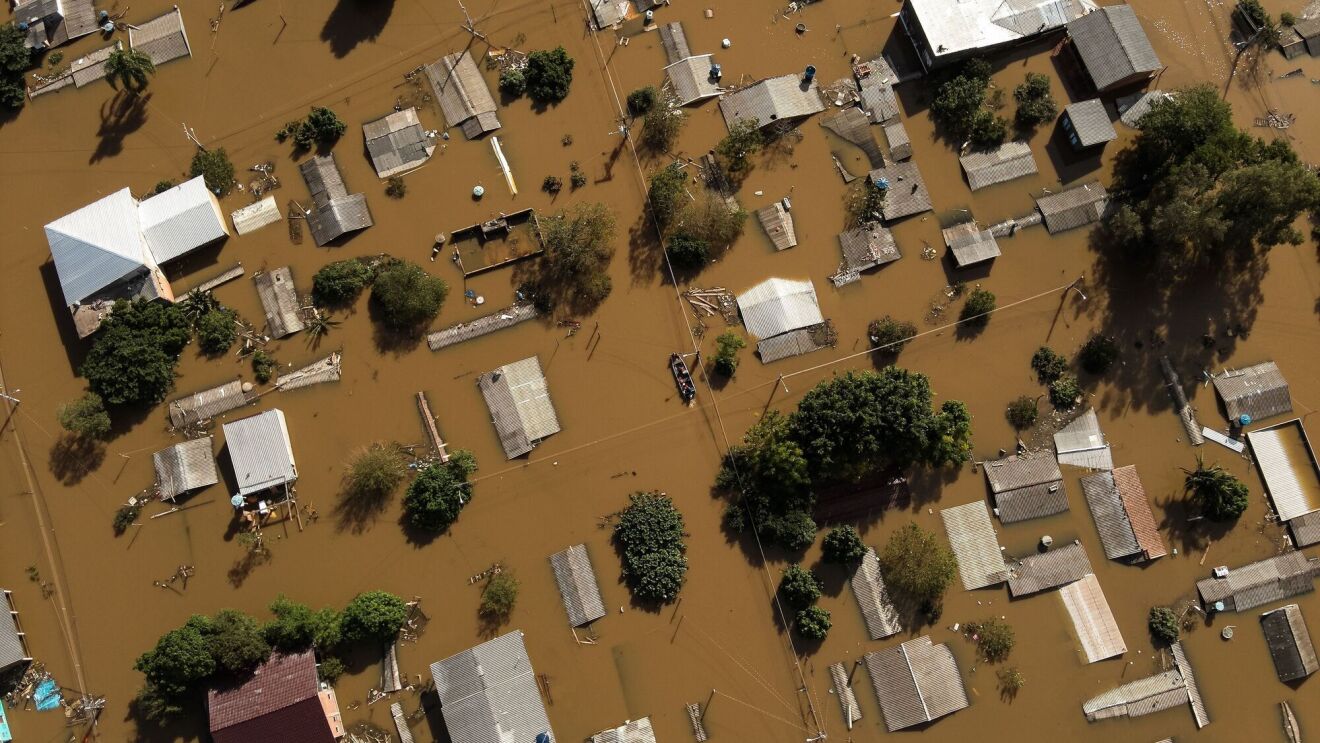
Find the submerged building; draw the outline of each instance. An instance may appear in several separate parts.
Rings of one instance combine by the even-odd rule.
[[[906,0],[899,14],[900,24],[915,48],[921,64],[928,71],[994,50],[999,50],[1059,29],[1098,6],[1091,0]]]
[[[458,743],[555,743],[556,738],[551,728],[522,632],[515,630],[431,665],[430,669],[443,720],[450,739]]]

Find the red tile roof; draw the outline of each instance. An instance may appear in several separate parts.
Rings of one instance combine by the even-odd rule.
[[[1147,559],[1153,559],[1167,555],[1167,550],[1158,531],[1150,505],[1135,466],[1131,465],[1113,469],[1113,477],[1138,543]]]
[[[251,678],[241,685],[225,688],[212,688],[208,693],[209,729],[215,743],[333,743],[334,738],[319,700],[315,657],[312,650],[296,654],[275,654],[255,671]]]

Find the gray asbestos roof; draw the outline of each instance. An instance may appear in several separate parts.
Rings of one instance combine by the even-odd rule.
[[[757,217],[778,252],[798,245],[791,212],[784,208],[783,202],[777,201],[756,211]]]
[[[590,3],[598,29],[612,26],[625,18],[630,10],[629,0],[591,0]]]
[[[571,626],[577,627],[602,618],[606,614],[596,577],[585,545],[578,543],[552,555],[549,559]]]
[[[1056,193],[1043,196],[1037,199],[1037,207],[1042,215],[1049,234],[1055,234],[1096,222],[1103,218],[1108,208],[1109,199],[1106,190],[1099,182],[1091,182]]]
[[[460,54],[450,54],[424,68],[446,120],[450,126],[462,126],[468,139],[501,127],[495,115],[496,104],[488,86],[469,51],[465,51]],[[480,117],[481,126],[471,130],[463,124],[474,117]]]
[[[1313,582],[1320,569],[1320,557],[1313,564],[1303,552],[1293,551],[1230,570],[1226,578],[1208,578],[1198,581],[1197,590],[1204,604],[1211,605],[1218,601],[1224,601],[1226,611],[1242,611],[1275,601],[1282,600],[1314,590]]]
[[[478,378],[478,385],[490,410],[494,424],[508,459],[513,459],[529,452],[541,440],[559,431],[560,425],[548,392],[548,387],[537,357],[533,356],[501,367]]]
[[[1132,7],[1124,4],[1101,8],[1068,23],[1067,28],[1076,50],[1097,88],[1103,91],[1137,76],[1157,72],[1162,66]]]
[[[290,268],[285,266],[273,270],[256,274],[253,279],[266,316],[266,328],[271,337],[278,339],[299,331],[304,328],[298,299]]]
[[[10,600],[10,592],[0,589],[0,673],[30,660],[26,647],[24,636],[19,630],[17,624],[17,613],[13,610]]]
[[[644,717],[638,720],[631,720],[618,727],[599,732],[589,738],[589,743],[656,743],[657,740],[648,717]]]
[[[1134,466],[1129,465],[1112,471],[1101,471],[1081,479],[1081,485],[1107,557],[1117,559],[1138,555],[1145,559],[1153,559],[1167,553],[1155,525],[1154,518]]]
[[[762,340],[757,343],[757,354],[763,363],[769,363],[785,358],[798,356],[828,347],[828,333],[824,323],[795,330]]]
[[[1083,702],[1083,710],[1088,722],[1119,717],[1137,717],[1174,708],[1186,704],[1190,704],[1198,730],[1210,723],[1194,674],[1181,642],[1176,642],[1170,647],[1174,660],[1174,669],[1155,675],[1132,681]]]
[[[990,150],[974,151],[960,157],[960,162],[972,191],[989,186],[1038,173],[1037,168],[1028,143],[1020,141],[1011,141]]]
[[[54,47],[91,33],[97,29],[96,14],[92,0],[32,0],[15,5],[13,15],[14,22],[28,22],[30,26],[27,45],[32,49]]]
[[[1003,582],[1007,576],[1007,568],[984,500],[970,503],[940,511],[945,530],[956,558],[961,580],[967,591]]]
[[[1273,416],[1291,412],[1292,406],[1288,385],[1275,362],[1268,361],[1241,369],[1226,371],[1214,376],[1213,383],[1217,393],[1223,402],[1230,421],[1237,422],[1242,413],[1249,415],[1254,422]]]
[[[146,53],[156,66],[172,60],[191,56],[190,46],[179,8],[175,6],[171,11],[136,27],[129,26],[129,43],[134,50]]]
[[[664,68],[665,75],[673,89],[680,106],[685,106],[720,94],[720,86],[711,76],[711,66],[714,59],[710,53],[701,55],[689,56],[674,62]]]
[[[1053,456],[1046,453],[1037,453],[1032,455],[1012,456],[984,463],[983,467],[994,498],[996,513],[1004,524],[1052,515],[1069,510],[1061,473]]]
[[[764,339],[823,322],[813,283],[809,280],[796,281],[771,277],[736,297],[747,330],[759,339]]]
[[[1100,470],[1108,470],[1113,468],[1111,451],[1099,426],[1098,419],[1093,409],[1089,409],[1069,423],[1053,436],[1059,463],[1074,466]]]
[[[1280,520],[1289,521],[1306,514],[1320,510],[1320,473],[1306,433],[1299,420],[1295,420],[1246,434],[1252,453]]]
[[[173,498],[181,494],[212,485],[220,481],[213,453],[213,436],[185,441],[153,454],[153,462],[161,498]]]
[[[1116,99],[1116,105],[1120,115],[1120,120],[1126,125],[1133,128],[1139,128],[1140,120],[1159,102],[1172,99],[1173,95],[1167,92],[1156,90],[1152,91],[1142,91]]]
[[[890,231],[878,223],[869,223],[839,234],[838,238],[842,252],[844,265],[848,270],[862,271],[899,260],[901,255]]]
[[[895,120],[883,125],[883,130],[890,149],[890,156],[897,161],[909,160],[912,156],[912,150],[909,136],[901,120]]]
[[[683,25],[679,22],[671,22],[660,27],[658,31],[667,61],[671,64],[692,56],[692,52],[688,43]]]
[[[1064,115],[1069,122],[1077,137],[1077,146],[1085,148],[1117,139],[1117,134],[1102,101],[1097,98],[1071,104],[1065,108]]]
[[[201,391],[174,400],[169,403],[168,410],[172,426],[176,429],[213,418],[221,414],[242,407],[254,399],[254,395],[242,391],[242,381],[236,379],[214,388]]]
[[[1062,586],[1094,573],[1081,543],[1074,543],[1022,558],[1010,566],[1010,575],[1008,580],[1010,596],[1019,597]]]
[[[789,121],[819,113],[826,108],[819,95],[817,82],[814,78],[806,84],[798,74],[791,74],[761,80],[726,96],[720,102],[720,108],[727,126],[731,128],[742,119],[757,120],[759,128],[781,121]]]
[[[414,169],[426,162],[435,149],[435,140],[427,135],[421,124],[416,108],[407,108],[363,125],[364,140],[375,170],[380,178],[385,178]]]
[[[882,577],[878,557],[873,549],[868,548],[860,563],[856,566],[850,579],[850,585],[860,608],[871,640],[880,640],[900,632],[902,628],[899,616]]]
[[[311,194],[314,206],[307,218],[309,228],[318,246],[323,246],[347,233],[367,228],[374,224],[363,193],[349,194],[338,168],[334,153],[314,157],[302,163],[299,168]]]
[[[1320,543],[1320,510],[1294,518],[1287,523],[1291,533],[1295,547],[1300,548]]]
[[[908,216],[931,210],[932,206],[929,192],[914,161],[894,162],[869,172],[869,177],[872,183],[886,190],[886,196],[881,206],[881,212],[885,221],[893,221]]]
[[[962,268],[991,260],[1000,256],[1001,251],[990,229],[981,229],[973,220],[942,230],[942,234],[957,267]]]
[[[932,721],[967,707],[969,703],[957,664],[947,644],[933,644],[928,636],[924,635],[905,643],[865,655],[864,661],[881,707],[886,727],[891,732]]]
[[[240,495],[253,494],[297,480],[297,473],[285,417],[280,409],[272,409],[254,416],[223,424],[225,439]]]
[[[521,631],[516,630],[431,665],[431,671],[446,728],[453,743],[533,743],[544,733],[549,743],[555,741]]]
[[[1301,610],[1297,604],[1290,604],[1284,607],[1262,614],[1261,621],[1267,644],[1280,681],[1288,682],[1304,678],[1320,670],[1320,664]]]

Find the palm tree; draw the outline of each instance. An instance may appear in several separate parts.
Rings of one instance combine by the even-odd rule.
[[[154,63],[146,53],[137,50],[118,48],[111,53],[105,64],[105,75],[108,82],[118,90],[120,82],[128,91],[136,92],[145,88],[149,80],[149,75],[154,75],[155,71]]]
[[[326,335],[335,327],[339,325],[340,321],[332,320],[329,314],[313,307],[311,311],[311,315],[304,326],[308,333],[308,344],[313,348],[317,348],[322,338]]]

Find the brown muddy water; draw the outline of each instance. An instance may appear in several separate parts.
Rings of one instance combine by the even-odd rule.
[[[614,94],[659,82],[664,59],[656,34],[639,34],[625,47],[584,31],[584,9],[572,2],[469,2],[479,29],[496,43],[529,50],[563,44],[578,63],[566,103],[539,113],[522,100],[501,109],[500,137],[522,193],[511,198],[487,143],[453,136],[425,167],[407,177],[408,196],[391,201],[359,148],[359,124],[385,114],[407,90],[403,73],[470,44],[458,7],[447,2],[265,2],[226,13],[217,34],[208,29],[214,3],[182,4],[194,57],[161,66],[141,107],[117,115],[104,84],[39,98],[0,128],[0,166],[8,214],[0,229],[0,355],[5,383],[24,400],[5,428],[0,461],[0,584],[13,590],[34,652],[62,682],[109,698],[98,732],[105,741],[197,739],[205,721],[139,731],[127,707],[140,682],[132,660],[189,615],[232,607],[259,614],[279,592],[314,605],[341,605],[359,591],[378,588],[420,598],[433,621],[419,642],[400,651],[407,675],[481,640],[473,576],[497,561],[516,572],[524,588],[509,627],[524,630],[536,671],[549,677],[551,723],[565,742],[649,714],[662,742],[690,740],[684,705],[718,693],[705,721],[714,741],[803,741],[820,727],[834,740],[874,741],[886,736],[865,672],[853,681],[864,719],[847,731],[825,669],[906,638],[870,643],[842,574],[823,569],[835,628],[819,647],[797,643],[805,692],[770,597],[786,556],[725,539],[710,486],[722,450],[770,406],[787,410],[819,379],[872,364],[867,356],[831,363],[865,348],[866,322],[886,313],[935,329],[924,317],[951,279],[947,263],[920,258],[923,245],[940,246],[938,215],[917,216],[894,229],[904,259],[839,291],[824,278],[836,269],[845,190],[828,156],[833,149],[858,173],[864,158],[807,121],[800,141],[761,158],[738,196],[749,210],[791,193],[800,246],[776,255],[756,224],[697,283],[740,291],[769,276],[810,277],[839,333],[839,347],[764,367],[746,351],[736,380],[681,407],[665,362],[669,352],[690,349],[688,317],[659,273],[653,239],[641,217],[644,190],[631,151],[619,148]],[[294,244],[277,224],[185,262],[175,287],[184,290],[240,260],[250,272],[289,264],[301,290],[324,262],[382,252],[413,258],[452,286],[436,327],[481,315],[461,298],[468,287],[498,308],[512,299],[513,271],[498,270],[468,281],[444,258],[428,264],[431,236],[523,207],[547,210],[597,199],[619,214],[612,295],[576,336],[550,323],[531,323],[433,354],[422,345],[381,347],[363,301],[313,350],[302,333],[271,345],[281,363],[300,365],[334,348],[344,352],[343,382],[268,396],[256,407],[285,410],[300,471],[299,499],[321,513],[314,525],[269,529],[273,559],[244,575],[222,486],[192,496],[189,508],[114,537],[109,524],[117,506],[152,482],[151,452],[173,443],[162,406],[121,425],[101,460],[84,467],[60,455],[54,410],[83,389],[74,371],[84,353],[61,309],[41,225],[127,184],[138,194],[184,171],[194,150],[181,131],[187,124],[207,146],[225,146],[238,167],[275,160],[280,204],[307,196],[287,147],[272,134],[312,104],[333,106],[351,126],[336,150],[349,189],[366,192],[377,225],[333,249]],[[1155,661],[1143,621],[1148,607],[1187,598],[1213,565],[1237,565],[1275,553],[1280,538],[1249,460],[1207,442],[1201,450],[1252,486],[1251,509],[1227,535],[1188,523],[1178,500],[1181,471],[1195,461],[1158,375],[1158,355],[1172,355],[1190,386],[1200,369],[1275,359],[1288,376],[1299,415],[1320,406],[1317,246],[1275,248],[1255,293],[1235,281],[1208,282],[1162,296],[1159,277],[1131,277],[1098,265],[1084,230],[1051,237],[1037,227],[1005,240],[992,270],[970,275],[1007,305],[974,340],[943,329],[912,342],[900,363],[929,375],[940,397],[966,400],[975,416],[976,456],[986,459],[1015,441],[1001,411],[1014,396],[1041,394],[1026,361],[1040,343],[1071,351],[1098,328],[1124,340],[1123,367],[1087,389],[1120,464],[1137,464],[1172,554],[1143,569],[1106,561],[1076,479],[1085,473],[1066,471],[1071,512],[999,530],[1009,553],[1024,554],[1042,534],[1084,543],[1129,648],[1124,657],[1085,666],[1059,600],[1046,595],[1010,602],[1004,589],[950,591],[937,626],[916,631],[953,646],[972,706],[911,734],[934,740],[1281,740],[1277,704],[1288,699],[1311,736],[1320,730],[1315,680],[1294,688],[1277,682],[1254,613],[1224,616],[1186,638],[1213,724],[1197,733],[1188,709],[1089,725],[1079,709],[1084,698],[1150,672]],[[716,52],[728,83],[817,67],[823,84],[847,76],[850,54],[872,57],[893,35],[897,1],[821,3],[785,20],[772,0],[703,2],[660,8],[660,21],[683,20],[694,52]],[[475,498],[449,533],[425,545],[408,543],[400,530],[398,501],[367,523],[341,523],[334,510],[343,462],[371,440],[424,441],[412,394],[427,391],[447,441],[475,452],[481,464]],[[1061,159],[1047,129],[1031,139],[1041,175],[970,194],[950,146],[932,135],[920,82],[900,87],[903,115],[939,214],[969,208],[983,224],[1028,212],[1040,190],[1107,176],[1111,158],[1133,134],[1124,128],[1098,161]],[[603,522],[636,489],[669,492],[687,517],[691,569],[679,603],[654,614],[631,606]],[[1232,58],[1227,5],[1218,1],[1133,2],[1166,65],[1159,88],[1209,81],[1225,87]],[[475,374],[536,353],[545,368],[563,429],[523,461],[505,462],[475,382]],[[1241,76],[1226,89],[1242,127],[1272,106],[1298,116],[1288,135],[1305,160],[1320,161],[1315,58],[1265,60],[1275,74],[1302,66],[1302,79]],[[943,534],[936,510],[986,497],[983,477],[969,466],[943,477],[914,477],[912,502],[882,510],[876,493],[860,492],[857,524],[876,546],[908,520]],[[577,645],[567,627],[546,556],[579,541],[592,551],[610,615],[596,624],[597,645]],[[1012,703],[999,699],[994,676],[950,625],[1003,615],[1020,637],[1011,659],[1028,683]],[[1028,70],[1051,73],[1059,100],[1069,96],[1047,42],[997,57],[996,84],[1011,89]],[[338,685],[345,721],[389,725],[388,704],[364,704],[378,667],[364,663]],[[176,391],[198,390],[251,372],[237,360],[206,361],[186,350]],[[715,101],[692,109],[679,149],[695,158],[724,133]],[[17,741],[66,740],[59,713],[13,712]],[[219,299],[260,324],[260,304],[247,276],[215,291]],[[590,183],[552,199],[536,189],[547,173],[565,177],[576,159]],[[1188,387],[1206,425],[1223,427],[1211,389]],[[197,568],[185,591],[155,588],[182,563]],[[144,21],[169,7],[155,0],[133,3],[128,20]],[[29,565],[63,588],[48,600],[25,574]],[[1320,622],[1320,597],[1299,600],[1314,629]],[[86,38],[64,50],[69,59],[101,44]],[[1082,274],[1086,299],[1059,290]],[[58,561],[48,563],[36,506]],[[444,125],[434,105],[422,112],[428,126]],[[62,607],[69,615],[71,649],[59,627]],[[408,691],[397,696],[409,713],[421,703]],[[222,203],[226,213],[249,200],[236,193]],[[1231,643],[1218,637],[1225,624],[1239,626]],[[433,728],[419,721],[413,735],[429,740]]]

